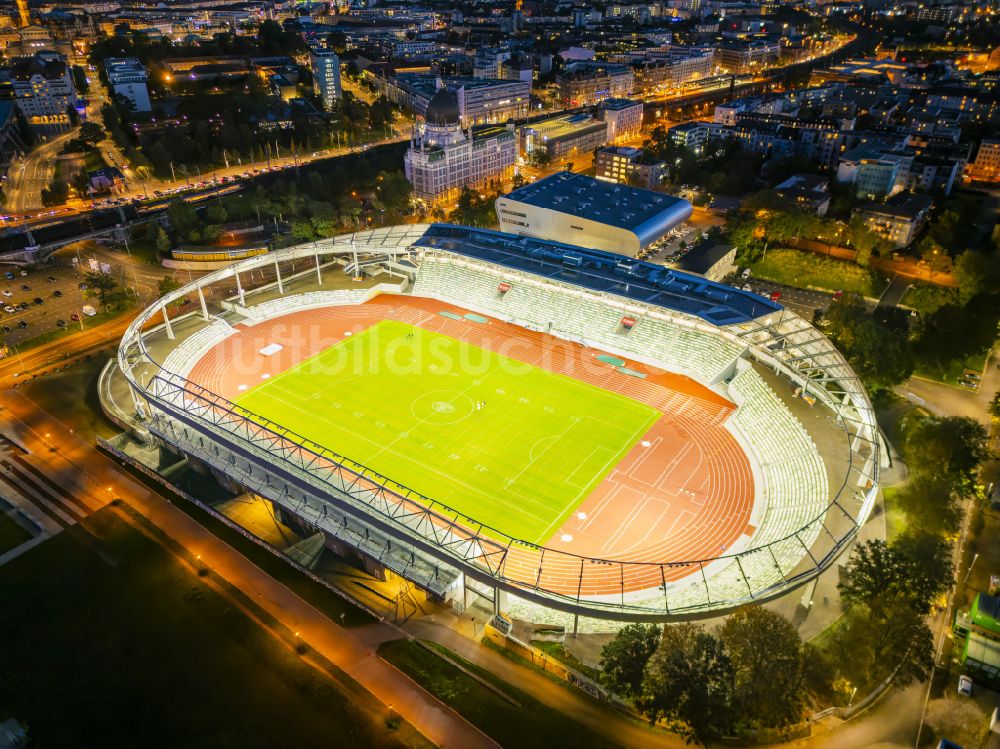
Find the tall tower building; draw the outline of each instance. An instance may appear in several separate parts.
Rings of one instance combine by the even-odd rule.
[[[30,23],[30,14],[28,6],[28,0],[16,0],[16,6],[19,14],[20,22],[20,28],[27,27]]]
[[[341,75],[339,58],[334,51],[320,48],[312,48],[310,52],[310,60],[314,91],[321,99],[325,109],[332,110],[337,100],[342,99]]]

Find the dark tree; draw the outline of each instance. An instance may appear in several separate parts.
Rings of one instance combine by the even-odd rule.
[[[903,456],[912,471],[934,475],[951,481],[958,492],[968,495],[978,467],[990,454],[986,429],[978,422],[969,417],[950,417],[927,417],[917,422],[907,435],[902,447]]]
[[[653,720],[664,719],[688,741],[708,746],[726,733],[731,723],[733,667],[720,641],[705,631],[703,627],[689,623],[665,627],[659,646],[647,665],[640,705]]]
[[[641,695],[644,674],[647,663],[657,648],[661,635],[661,627],[650,624],[631,624],[621,629],[612,641],[603,647],[601,659],[601,681],[610,689],[622,697],[634,700]]]
[[[794,626],[781,615],[758,606],[748,606],[728,617],[720,632],[721,640],[732,663],[734,676],[733,689],[733,703],[736,714],[742,722],[767,726],[778,726],[797,722],[801,716],[803,704],[802,685],[802,643]]]
[[[914,369],[914,357],[908,338],[908,331],[905,319],[890,316],[887,311],[879,311],[883,318],[876,318],[867,308],[863,299],[857,293],[847,293],[837,304],[830,307],[820,320],[820,324],[871,390],[890,388],[908,379]]]

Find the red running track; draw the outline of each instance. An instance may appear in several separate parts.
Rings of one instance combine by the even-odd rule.
[[[241,386],[280,373],[335,343],[382,320],[391,318],[444,334],[554,372],[565,374],[642,401],[660,411],[663,415],[544,545],[549,550],[513,546],[506,556],[502,573],[509,581],[573,596],[614,595],[653,588],[699,571],[697,564],[661,568],[660,563],[713,558],[722,554],[741,537],[755,532],[749,521],[753,507],[754,483],[748,458],[723,423],[735,408],[729,401],[687,377],[626,360],[626,367],[646,375],[645,380],[623,373],[596,358],[602,352],[493,319],[486,324],[443,317],[441,310],[463,315],[466,310],[430,299],[384,294],[362,305],[342,306],[296,312],[253,325],[237,325],[238,331],[208,351],[194,366],[188,379],[223,397],[235,401]],[[272,342],[285,347],[272,357],[261,357],[258,351]],[[623,565],[592,562],[578,557],[588,557],[632,563]]]

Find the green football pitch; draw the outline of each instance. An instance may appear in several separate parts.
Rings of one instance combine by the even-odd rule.
[[[250,389],[236,401],[242,407],[486,525],[531,543],[543,543],[655,422],[660,413],[640,402],[563,375],[552,373],[451,338],[399,322],[383,321],[330,347],[294,367]]]

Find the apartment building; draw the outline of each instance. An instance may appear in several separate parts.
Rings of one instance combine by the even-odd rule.
[[[897,248],[906,247],[914,241],[928,219],[934,201],[929,196],[903,192],[892,197],[884,203],[871,202],[853,209],[852,215],[860,218],[868,229],[891,243]]]
[[[635,88],[635,79],[632,69],[625,65],[588,61],[583,61],[570,64],[563,73],[556,76],[561,101],[568,106],[584,106],[593,105],[610,98],[626,98]]]

